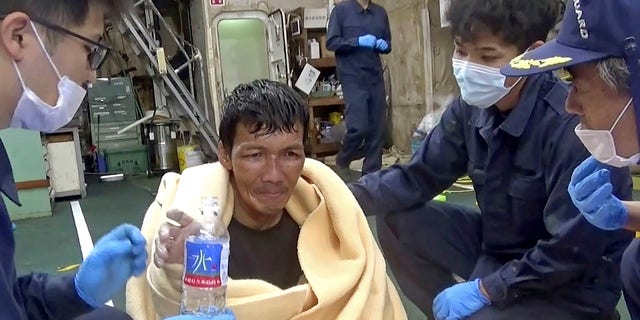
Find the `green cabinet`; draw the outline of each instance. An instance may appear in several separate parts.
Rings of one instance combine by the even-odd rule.
[[[133,122],[138,119],[136,113],[137,106],[132,84],[130,78],[126,77],[117,77],[115,78],[100,78],[88,88],[88,100],[89,104],[92,124],[97,124],[100,117],[100,124],[115,122],[122,122],[126,121]]]
[[[116,151],[129,148],[142,146],[140,127],[133,128],[122,134],[116,134],[119,130],[124,128],[134,122],[138,119],[137,108],[133,86],[130,78],[126,77],[116,77],[114,78],[99,78],[88,90],[88,97],[89,109],[91,120],[91,128],[93,145],[97,145],[103,151]]]
[[[23,206],[20,207],[14,204],[7,198],[3,195],[10,216],[12,220],[46,216],[50,216],[52,213],[49,186],[40,186],[47,178],[45,160],[45,154],[39,132],[30,131],[19,129],[6,129],[0,131],[0,138],[4,144],[11,162],[16,183],[20,186],[19,191],[19,199]]]

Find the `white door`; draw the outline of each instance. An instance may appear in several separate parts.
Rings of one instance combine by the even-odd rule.
[[[286,26],[287,26],[285,14],[281,8],[268,15],[267,24],[267,31],[268,51],[270,66],[271,80],[279,81],[291,85],[290,68],[288,54],[288,43]]]

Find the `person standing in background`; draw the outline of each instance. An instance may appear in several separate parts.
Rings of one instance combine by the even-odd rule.
[[[386,98],[383,75],[383,69],[379,54],[387,54],[391,52],[391,36],[389,22],[386,10],[381,6],[369,0],[348,0],[337,3],[331,13],[328,28],[326,45],[327,49],[335,52],[338,76],[342,84],[346,106],[345,117],[347,131],[342,143],[342,147],[337,156],[336,164],[340,169],[348,168],[351,161],[357,159],[357,155],[362,147],[364,154],[363,175],[380,170],[382,163],[382,152],[386,122]]]

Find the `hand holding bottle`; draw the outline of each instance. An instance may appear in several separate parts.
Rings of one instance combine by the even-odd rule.
[[[166,212],[167,218],[175,222],[178,226],[168,223],[163,223],[159,229],[157,238],[155,240],[155,250],[153,254],[153,260],[155,265],[160,268],[167,264],[184,264],[184,244],[187,237],[198,231],[202,227],[200,223],[196,221],[190,216],[180,210],[172,209]]]

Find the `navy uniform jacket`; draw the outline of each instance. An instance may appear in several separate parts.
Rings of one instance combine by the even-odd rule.
[[[367,215],[383,214],[405,210],[422,204],[448,188],[459,178],[468,174],[473,182],[482,219],[483,251],[484,258],[479,260],[476,270],[486,270],[481,279],[489,294],[497,305],[508,305],[520,297],[536,295],[548,298],[577,312],[588,314],[612,312],[620,296],[619,263],[623,252],[633,235],[626,231],[602,231],[588,223],[572,204],[567,188],[574,168],[590,155],[573,132],[580,119],[563,110],[568,89],[547,73],[528,78],[517,106],[507,115],[503,115],[494,107],[484,110],[470,106],[460,99],[453,102],[443,114],[440,124],[436,126],[407,165],[400,165],[365,176],[350,187]],[[632,187],[628,169],[611,168],[614,192],[621,199],[630,200]]]
[[[17,277],[14,261],[15,245],[11,223],[4,200],[0,196],[0,319],[25,320],[72,319],[93,309],[77,295],[74,284],[73,276],[57,277],[42,273],[38,273]],[[0,140],[0,190],[13,202],[18,203],[18,195],[9,159],[4,146]],[[40,250],[46,250],[46,246],[51,244],[39,244],[43,246]]]
[[[329,21],[326,45],[327,49],[335,52],[338,75],[343,80],[351,76],[361,80],[382,80],[383,70],[379,54],[388,54],[391,50],[391,35],[387,13],[384,8],[371,2],[366,10],[355,0],[347,0],[337,4],[332,11]],[[375,49],[359,47],[358,37],[370,34],[379,39],[383,39],[390,45],[386,52]]]

